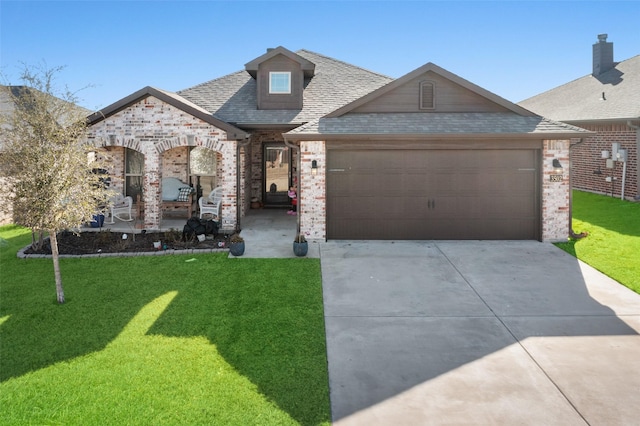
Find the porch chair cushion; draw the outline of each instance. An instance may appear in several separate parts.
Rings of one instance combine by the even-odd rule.
[[[180,188],[187,187],[188,185],[176,178],[172,177],[162,178],[162,201],[177,201],[180,194]]]
[[[189,201],[189,197],[193,191],[193,188],[189,187],[183,187],[179,188],[179,193],[176,201],[185,202]]]

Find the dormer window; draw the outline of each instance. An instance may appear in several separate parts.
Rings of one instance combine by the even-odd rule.
[[[266,53],[245,65],[246,70],[256,81],[257,110],[299,110],[303,108],[303,96],[305,83],[314,77],[315,65],[303,57],[282,47],[278,47],[274,49],[268,49]]]
[[[291,94],[291,72],[269,72],[269,94]]]

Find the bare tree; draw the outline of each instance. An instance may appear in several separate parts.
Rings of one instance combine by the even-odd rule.
[[[33,245],[42,244],[42,234],[49,233],[58,303],[64,303],[65,299],[60,270],[57,240],[57,232],[78,229],[105,205],[109,196],[102,183],[106,176],[99,171],[103,169],[90,154],[97,150],[86,143],[85,135],[87,110],[77,107],[75,95],[67,89],[58,93],[54,86],[54,77],[62,68],[47,69],[43,67],[31,68],[25,66],[21,76],[25,86],[1,86],[3,98],[12,103],[12,108],[4,108],[0,117],[0,169],[6,188],[0,192],[5,198],[0,204],[4,206],[13,205],[14,223],[33,229]]]

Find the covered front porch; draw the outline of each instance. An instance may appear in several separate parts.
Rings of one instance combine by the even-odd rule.
[[[287,209],[250,209],[242,219],[240,235],[245,239],[246,249],[243,257],[254,258],[285,258],[294,257],[292,246],[296,233],[298,216],[287,215]],[[116,218],[113,224],[105,223],[102,228],[86,226],[80,230],[84,232],[110,231],[114,232],[137,233],[142,232],[142,221],[135,219],[131,221],[121,221]],[[188,219],[183,218],[171,217],[161,220],[159,231],[182,230]],[[310,242],[307,257],[319,258],[319,244]],[[221,229],[221,232],[232,232],[234,231]]]

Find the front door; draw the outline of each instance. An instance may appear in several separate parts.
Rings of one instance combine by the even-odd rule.
[[[290,202],[287,194],[291,179],[291,161],[290,150],[282,143],[265,143],[263,150],[263,174],[264,178],[263,195],[264,204],[268,207],[274,207],[287,206]]]

